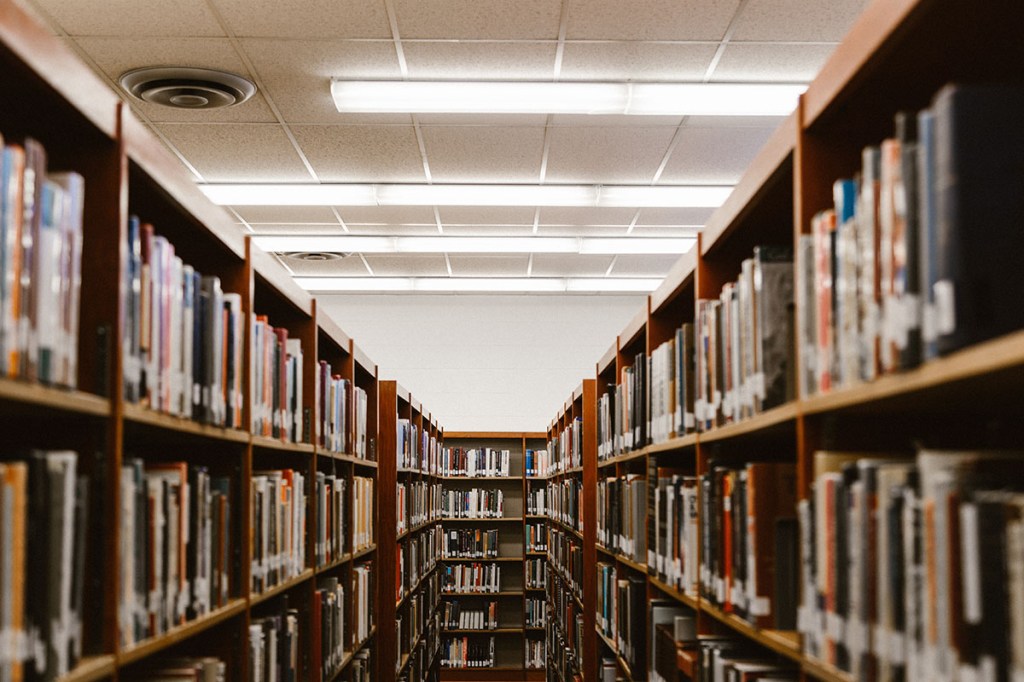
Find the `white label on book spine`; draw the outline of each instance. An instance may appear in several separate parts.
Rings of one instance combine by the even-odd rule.
[[[961,505],[959,510],[963,548],[961,554],[963,582],[963,614],[966,624],[980,624],[982,616],[982,591],[980,574],[981,570],[980,561],[981,554],[978,533],[978,517],[976,504],[966,503]]]
[[[797,608],[797,630],[802,633],[806,633],[810,631],[810,621],[807,610],[803,605]]]
[[[933,284],[933,292],[935,308],[935,327],[938,335],[952,334],[956,329],[955,296],[955,286],[952,280],[943,280]]]
[[[888,638],[890,634],[884,626],[877,624],[872,627],[871,653],[884,660],[888,658]]]
[[[959,676],[958,678],[959,682],[980,682],[979,670],[976,666],[965,664],[960,664],[958,671]]]
[[[904,665],[907,659],[906,650],[906,639],[904,634],[899,632],[891,633],[886,634],[888,643],[888,658],[892,665]]]
[[[826,635],[833,641],[838,642],[844,640],[845,624],[841,617],[829,611],[826,615]]]
[[[1011,673],[1011,682],[1024,682],[1024,668],[1014,667]]]
[[[760,597],[755,597],[749,601],[749,609],[750,614],[756,617],[771,616],[771,603],[769,598],[764,596]]]

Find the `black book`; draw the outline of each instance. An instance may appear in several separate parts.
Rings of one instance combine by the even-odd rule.
[[[779,630],[797,630],[797,607],[799,600],[799,530],[796,518],[779,518],[774,521],[775,525],[775,556],[776,568],[774,574],[774,602],[772,606],[775,618],[775,627]]]

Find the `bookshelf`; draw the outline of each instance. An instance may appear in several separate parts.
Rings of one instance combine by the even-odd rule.
[[[445,557],[442,561],[445,571],[458,571],[475,565],[500,568],[500,589],[496,592],[477,593],[464,590],[442,592],[443,601],[462,610],[485,610],[491,601],[496,602],[497,629],[473,630],[446,627],[442,632],[442,657],[447,635],[457,638],[466,636],[468,642],[495,640],[494,666],[466,669],[443,666],[441,673],[442,680],[540,680],[543,676],[542,671],[527,669],[527,653],[531,641],[536,648],[542,640],[542,630],[526,627],[530,600],[543,600],[543,591],[528,586],[530,562],[544,562],[545,552],[527,552],[528,527],[536,528],[545,524],[541,514],[527,514],[528,495],[544,488],[546,481],[543,477],[527,475],[527,456],[544,449],[547,434],[512,432],[446,432],[445,450],[453,459],[456,453],[470,453],[490,450],[495,452],[508,451],[508,475],[484,476],[442,475],[440,479],[447,493],[464,494],[474,491],[500,491],[502,498],[502,516],[494,518],[442,518],[442,526],[446,535],[453,531],[490,530],[497,533],[497,556],[474,558]]]

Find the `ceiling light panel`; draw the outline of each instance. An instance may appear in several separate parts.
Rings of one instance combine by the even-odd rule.
[[[468,254],[530,253],[567,254],[602,254],[611,255],[624,254],[679,255],[688,252],[695,243],[694,237],[666,238],[534,237],[403,236],[399,237],[342,235],[336,236],[275,236],[259,235],[251,238],[256,245],[268,252],[315,252],[338,253],[395,254],[459,253]]]
[[[662,282],[659,278],[485,278],[459,277],[297,277],[296,282],[306,290],[315,293],[394,292],[447,293],[599,293],[603,292],[650,293]]]

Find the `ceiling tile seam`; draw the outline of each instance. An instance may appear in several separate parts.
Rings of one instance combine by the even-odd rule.
[[[333,214],[342,228],[343,232],[349,233],[350,231],[347,225],[342,217],[335,207],[330,207]]]
[[[610,263],[604,275],[606,278],[610,276],[616,264],[619,257],[617,253],[612,258]]]
[[[277,260],[292,277],[295,277],[296,275],[295,271],[290,267],[281,254],[277,253],[273,253],[274,258]]]
[[[408,68],[400,35],[398,26],[397,15],[393,6],[392,0],[383,0],[388,19],[401,76],[403,80],[408,79]]]
[[[729,43],[737,27],[739,18],[748,4],[750,0],[740,0],[736,10],[704,75],[703,80],[706,83],[710,81],[722,58],[725,50]]]
[[[449,255],[447,252],[444,255],[446,268],[448,276],[451,277],[453,276],[453,272]]]
[[[688,119],[685,115],[679,123],[656,171],[650,184],[655,185],[659,182],[662,175],[673,152],[680,143],[684,127]]]
[[[112,88],[117,96],[129,106],[131,110],[168,148],[185,166],[194,176],[197,182],[204,183],[205,179],[199,171],[192,165],[169,139],[159,130],[151,119],[142,112],[137,110],[133,102],[125,97],[121,89],[78,43],[76,39],[66,32],[53,16],[33,0],[30,0],[33,7],[72,49],[101,79],[106,81]]]
[[[558,34],[555,56],[553,71],[553,79],[557,81],[560,79],[564,53],[569,13],[569,8],[570,0],[562,0]]]
[[[444,230],[442,221],[440,215],[439,209],[436,205],[433,208],[433,213],[437,230],[439,234],[444,234]]]
[[[432,177],[425,142],[417,115],[411,115],[414,133],[420,153],[425,177],[427,184],[432,184]]]
[[[531,278],[532,274],[534,262],[534,254],[530,252],[527,266],[527,270],[526,277]]]
[[[541,210],[538,206],[535,210],[532,231],[533,235],[539,233],[540,215]]]
[[[242,224],[249,233],[255,233],[255,231],[249,222],[244,219],[233,207],[225,207],[238,221],[241,225]]]
[[[356,255],[358,255],[364,266],[371,277],[376,275],[375,274],[365,257],[362,253]]]
[[[546,174],[548,163],[551,140],[550,131],[550,125],[553,120],[553,115],[548,114],[545,123],[543,144],[541,162],[539,173],[539,184],[544,184],[546,180]]]
[[[214,0],[206,0],[206,4],[223,31],[240,60],[248,71],[250,76],[285,134],[299,158],[314,182],[320,183],[318,175],[299,144],[290,127],[284,118],[265,85],[254,64],[241,44],[216,6]]]
[[[639,220],[641,213],[641,209],[637,209],[626,231],[625,235],[630,235],[633,231],[635,227]]]

